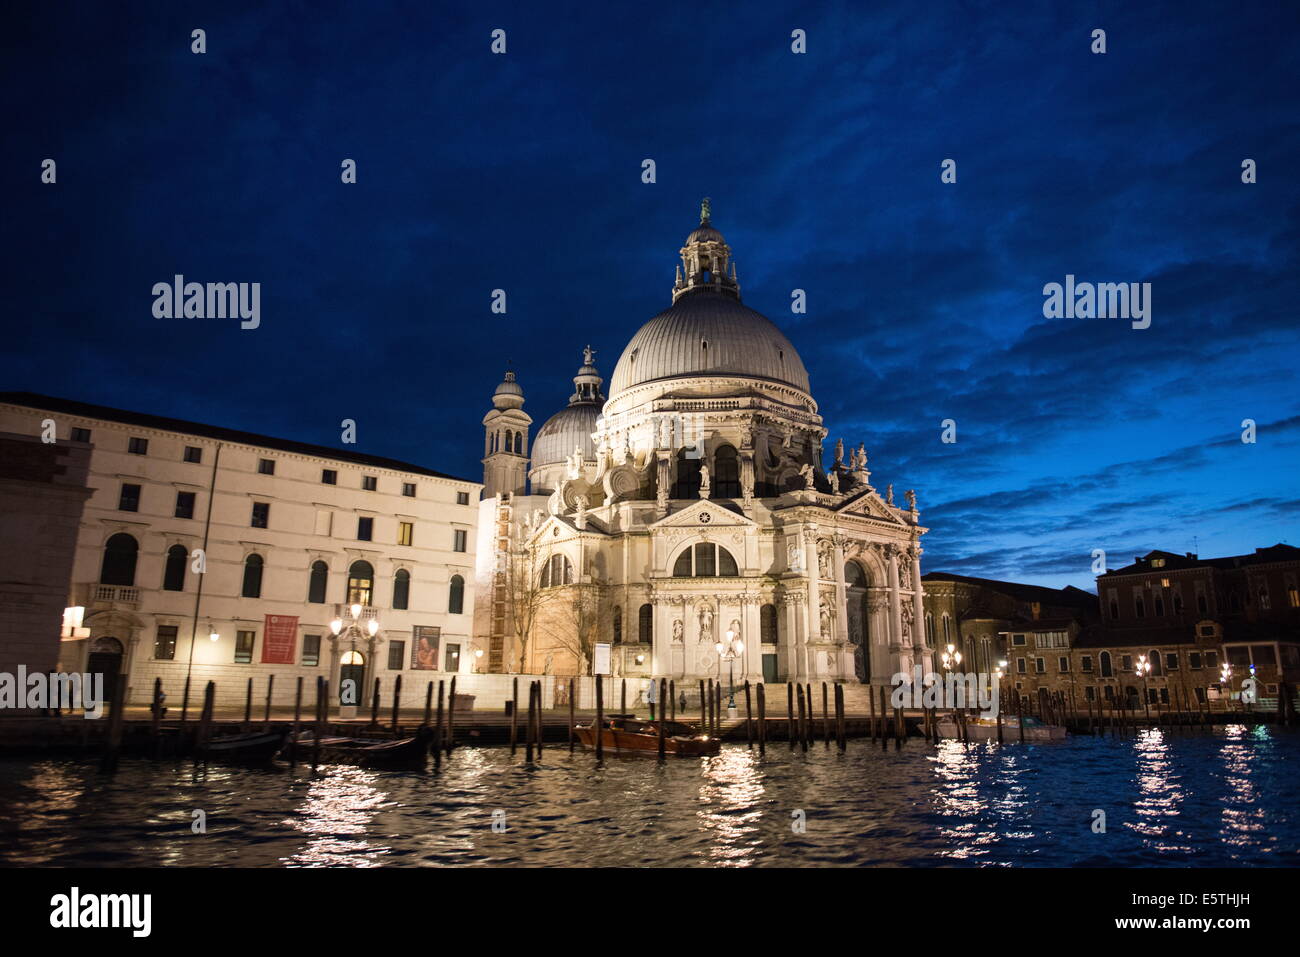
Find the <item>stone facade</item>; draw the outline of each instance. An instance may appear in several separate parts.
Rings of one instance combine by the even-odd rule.
[[[524,534],[480,538],[479,593],[500,596],[500,616],[480,616],[482,635],[518,649],[517,611],[536,614],[522,657],[527,671],[588,673],[597,644],[613,645],[612,674],[686,679],[837,680],[883,683],[916,663],[929,667],[931,650],[922,632],[921,527],[913,493],[904,508],[871,486],[865,447],[847,450],[838,442],[832,461],[823,462],[824,429],[801,361],[789,340],[766,318],[742,305],[730,248],[709,222],[706,218],[683,246],[672,306],[635,333],[616,366],[608,401],[592,349],[586,349],[569,406],[543,425],[532,448],[529,491],[485,499],[481,530],[489,512]],[[730,634],[744,644],[739,656],[718,653]],[[510,568],[516,581],[532,581],[534,589],[507,588]]]
[[[324,676],[338,690],[342,656],[356,649],[363,663],[347,673],[368,690],[377,676],[390,688],[394,676],[413,670],[417,637],[437,635],[437,653],[421,662],[434,668],[414,671],[416,679],[472,672],[477,658],[471,632],[479,484],[396,461],[47,397],[0,393],[0,429],[26,436],[39,436],[44,420],[54,421],[61,449],[71,436],[88,457],[90,495],[78,524],[66,515],[59,529],[75,534],[75,557],[67,567],[42,569],[39,585],[58,594],[49,606],[83,605],[90,639],[63,643],[62,669],[127,673],[129,701],[148,701],[155,677],[162,677],[169,704],[179,706],[187,674],[193,677],[192,708],[206,680],[216,680],[218,704],[242,703],[251,676],[259,704],[272,674],[276,703],[292,704],[297,677],[304,677],[306,700],[314,700],[315,677]],[[268,617],[294,619],[290,663],[263,663]],[[361,624],[377,618],[381,628],[375,636],[334,638],[330,621],[347,618],[352,601],[362,605]],[[16,531],[14,541],[41,542],[43,534],[34,527]],[[408,676],[406,685],[414,697],[418,682]],[[60,615],[54,613],[52,633],[57,639]]]

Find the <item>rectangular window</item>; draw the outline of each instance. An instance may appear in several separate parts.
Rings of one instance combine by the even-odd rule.
[[[275,464],[274,460],[267,459],[259,459],[258,467],[258,471],[260,474],[271,475],[275,475]]]
[[[469,492],[457,492],[456,504],[460,505],[469,505]]]
[[[365,490],[372,491],[377,490],[377,476],[362,476],[362,489]]]
[[[1045,659],[1041,657],[1035,657],[1035,670],[1037,674],[1045,674],[1046,669],[1045,666]]]
[[[1083,655],[1081,658],[1081,671],[1085,673],[1092,673],[1093,669],[1093,659],[1091,655]]]
[[[1177,653],[1166,653],[1165,658],[1165,666],[1167,671],[1175,671],[1179,670],[1179,661]]]
[[[124,483],[121,488],[118,510],[133,512],[137,512],[139,508],[141,489],[141,485]]]
[[[173,660],[175,656],[178,630],[177,626],[159,626],[157,630],[154,653],[155,660]]]
[[[237,631],[234,658],[234,663],[251,663],[255,640],[255,631]]]
[[[1017,674],[1026,674],[1026,659],[1022,657],[1016,659]]]
[[[183,460],[188,463],[201,463],[202,457],[202,447],[186,446],[183,455]]]
[[[1045,649],[1062,648],[1068,647],[1068,633],[1063,631],[1052,631],[1054,632],[1035,633],[1036,647]]]
[[[1137,618],[1141,619],[1145,617],[1145,605],[1143,597],[1140,595],[1135,595],[1135,613]]]
[[[131,454],[146,455],[148,450],[148,439],[136,437],[131,437],[128,441],[128,452]]]
[[[1195,692],[1198,704],[1204,705],[1207,700],[1206,689],[1202,687],[1195,687]]]
[[[1068,673],[1070,670],[1070,658],[1061,655],[1058,660],[1058,670],[1062,673]]]
[[[254,502],[252,508],[251,527],[264,529],[269,527],[269,503],[264,503]]]
[[[444,670],[453,673],[459,671],[460,644],[447,644],[445,653]]]
[[[321,480],[322,484],[337,485],[337,471],[330,469],[323,469],[321,475]]]
[[[321,640],[321,635],[317,634],[312,634],[303,636],[302,666],[319,666],[319,660]]]
[[[458,552],[467,552],[467,530],[462,529],[458,529],[454,531],[453,551]]]
[[[1209,669],[1215,669],[1218,667],[1217,652],[1210,651],[1205,653],[1205,667]]]
[[[71,428],[71,440],[83,443],[90,443],[91,439],[91,433],[89,429],[81,428]]]
[[[1013,646],[1025,646],[1026,642],[1026,636],[1023,634],[1012,634],[1012,642]]]
[[[1133,659],[1131,655],[1123,655],[1121,658],[1121,669],[1123,672],[1132,673],[1134,668]]]
[[[194,516],[194,511],[196,496],[193,492],[178,491],[176,499],[174,518],[192,519]]]
[[[373,518],[367,517],[360,517],[358,521],[357,539],[363,541],[371,541],[373,533]]]
[[[389,642],[388,655],[388,669],[391,671],[399,671],[403,669],[405,658],[405,641],[401,640],[393,640]]]
[[[1200,652],[1189,652],[1189,669],[1194,670],[1200,670],[1202,667],[1202,657]]]
[[[413,537],[413,523],[402,521],[399,524],[397,543],[399,545],[408,546],[412,545]]]
[[[408,497],[416,497],[416,485],[413,483],[402,483],[402,495]]]
[[[1288,586],[1288,599],[1290,607],[1295,608],[1300,608],[1300,590],[1296,585],[1292,584]]]

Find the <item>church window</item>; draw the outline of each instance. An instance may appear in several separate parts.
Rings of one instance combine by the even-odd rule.
[[[506,435],[505,451],[509,452],[513,452],[513,433],[507,430]]]
[[[644,644],[649,644],[653,642],[653,610],[652,605],[647,603],[642,605],[639,610],[638,641]]]
[[[1100,662],[1101,676],[1106,678],[1113,677],[1113,666],[1111,654],[1107,651],[1103,651],[1100,655]]]
[[[716,452],[714,458],[714,478],[713,485],[715,494],[721,498],[735,498],[740,496],[739,463],[736,449],[729,445],[722,445]]]
[[[261,598],[261,593],[264,561],[260,555],[250,553],[245,560],[241,596],[247,598]]]
[[[621,644],[623,639],[622,618],[622,611],[620,606],[615,606],[613,610],[612,620],[613,626],[613,644]]]
[[[704,541],[684,550],[675,561],[673,572],[674,577],[739,577],[737,562],[728,550],[712,543]]]
[[[545,588],[573,584],[573,571],[571,562],[566,556],[556,554],[550,557],[542,566],[540,587]]]
[[[689,499],[698,497],[700,488],[700,471],[701,461],[697,451],[694,459],[687,454],[692,450],[685,448],[679,451],[677,458],[676,479],[672,492],[672,499]]]
[[[138,549],[138,543],[130,534],[118,533],[110,537],[106,544],[101,569],[100,582],[104,584],[127,586],[133,586]]]
[[[778,640],[778,625],[777,612],[775,606],[771,604],[766,604],[761,607],[760,614],[760,641],[765,644],[776,644]]]
[[[522,432],[516,431],[515,436],[515,450],[517,454],[524,454],[524,446]]]
[[[163,585],[164,590],[183,591],[188,555],[187,549],[181,545],[174,545],[168,549],[165,565]]]
[[[409,608],[410,572],[404,569],[399,569],[394,575],[393,596],[393,609],[403,610]]]
[[[308,602],[324,604],[326,597],[326,590],[328,575],[328,567],[326,563],[318,560],[313,563],[311,567],[309,582]]]
[[[462,614],[464,602],[464,579],[459,575],[453,575],[450,581],[449,588],[449,593],[448,614]]]

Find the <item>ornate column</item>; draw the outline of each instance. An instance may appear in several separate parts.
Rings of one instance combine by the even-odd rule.
[[[848,642],[848,620],[846,594],[846,582],[844,573],[845,565],[845,549],[846,539],[841,535],[836,534],[832,539],[833,543],[834,578],[836,585],[836,607],[837,615],[835,636],[838,642]]]
[[[913,644],[916,648],[918,661],[926,671],[932,670],[932,650],[929,646],[924,629],[925,615],[921,574],[920,556],[922,551],[918,543],[911,548],[911,575],[914,591]]]
[[[805,526],[801,533],[804,555],[804,563],[807,576],[804,603],[804,640],[800,648],[800,675],[808,675],[812,673],[812,651],[809,644],[820,639],[820,568],[816,547],[816,537],[814,528]]]
[[[751,681],[762,681],[762,656],[760,615],[761,595],[747,592],[743,596],[742,627],[745,649],[743,657],[744,678]]]
[[[903,650],[902,610],[899,574],[899,546],[892,543],[885,547],[889,563],[888,567],[890,598],[890,611],[891,633],[890,650],[893,655],[898,656]]]

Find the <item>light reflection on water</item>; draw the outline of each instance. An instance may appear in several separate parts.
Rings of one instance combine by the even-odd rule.
[[[616,756],[597,767],[591,754],[552,747],[532,766],[505,749],[460,749],[438,772],[385,772],[343,767],[248,769],[125,760],[115,778],[98,776],[93,763],[50,760],[0,762],[0,797],[12,811],[0,821],[0,862],[12,865],[181,866],[607,865],[740,867],[780,865],[1127,866],[1256,864],[1295,867],[1300,861],[1300,814],[1289,797],[1300,791],[1300,739],[1295,733],[1236,725],[1211,735],[1151,729],[1127,739],[1074,738],[1064,743],[1015,744],[941,742],[936,748],[912,738],[901,752],[851,740],[846,755],[818,743],[807,753],[775,745],[761,758],[741,744],[699,761]],[[207,834],[192,833],[193,810],[206,813]],[[1106,834],[1091,831],[1096,809],[1107,813]]]

